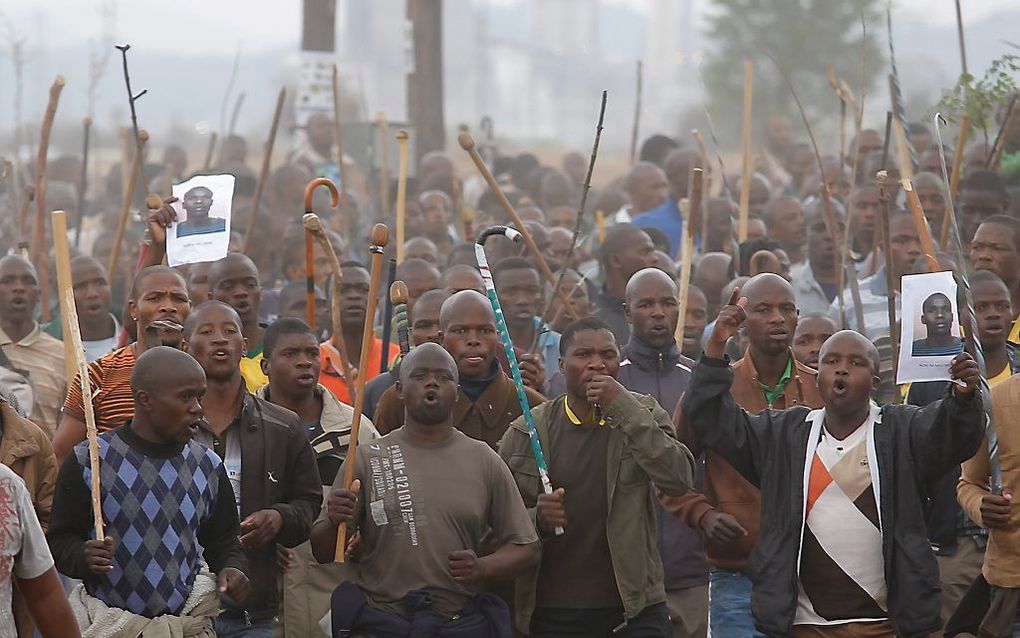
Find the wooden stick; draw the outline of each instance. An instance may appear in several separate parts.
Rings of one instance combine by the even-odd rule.
[[[334,142],[337,148],[337,159],[340,183],[342,216],[341,221],[345,236],[351,236],[354,221],[349,206],[349,199],[350,185],[347,178],[347,173],[344,162],[344,148],[342,132],[341,101],[338,68],[335,63],[332,68],[332,92],[334,112],[333,124],[334,136]]]
[[[887,262],[885,269],[885,274],[887,289],[887,313],[890,329],[891,356],[893,368],[893,378],[894,386],[898,370],[899,342],[899,335],[897,329],[895,301],[895,276],[891,268],[891,264]],[[879,214],[880,218],[879,229],[883,245],[884,254],[888,256],[891,252],[891,246],[889,212],[889,194],[886,188],[886,184],[888,177],[887,172],[884,168],[876,174],[876,184],[879,190],[880,202]],[[899,391],[894,394],[894,402],[899,403]]]
[[[396,227],[396,255],[398,264],[404,262],[405,248],[405,226],[408,159],[408,133],[404,130],[400,130],[395,134],[399,144],[399,166],[395,223]]]
[[[919,234],[922,249],[925,254],[930,272],[937,272],[941,270],[937,261],[936,252],[930,229],[924,214],[923,209],[917,194],[913,189],[910,179],[902,178],[901,185],[906,194],[911,213]]]
[[[388,242],[389,235],[387,227],[383,224],[376,224],[373,230],[371,240],[371,278],[364,325],[359,370],[368,370],[371,345],[374,338],[374,320],[382,271],[382,263],[385,247]],[[354,401],[354,414],[352,418],[350,437],[347,456],[348,461],[344,465],[344,487],[349,490],[354,479],[358,438],[360,430],[361,415],[365,402],[364,390],[367,374],[359,374]],[[342,522],[338,528],[335,555],[336,562],[344,562],[345,554],[347,525]]]
[[[743,154],[742,165],[742,176],[739,207],[738,241],[742,243],[747,240],[749,213],[749,199],[751,172],[751,153],[750,149],[751,131],[753,76],[753,64],[749,58],[744,60],[743,114],[742,119],[742,150]]]
[[[91,117],[85,117],[83,121],[83,141],[82,164],[80,175],[80,183],[77,195],[77,217],[75,221],[75,228],[74,243],[76,248],[80,246],[80,240],[84,213],[84,209],[88,186],[88,164],[90,143],[90,133],[92,122]]]
[[[401,357],[406,356],[410,349],[411,345],[409,336],[407,310],[406,306],[408,298],[408,292],[406,284],[402,281],[396,279],[390,287],[390,300],[394,310],[394,314],[397,331],[397,339],[399,346]]]
[[[692,136],[696,142],[703,166],[706,170],[710,168],[710,161],[703,136],[699,129],[691,129]],[[711,194],[712,182],[708,173],[703,178],[703,192]],[[702,228],[705,228],[703,223]]]
[[[268,138],[265,144],[262,164],[252,204],[252,211],[248,227],[245,233],[243,247],[247,253],[258,220],[260,205],[263,193],[268,177],[272,154],[286,95],[286,87],[281,87],[278,97]]]
[[[145,130],[141,130],[138,137],[139,145],[135,152],[128,181],[124,186],[124,196],[114,244],[111,249],[111,253],[108,263],[108,272],[112,282],[116,272],[116,266],[130,213],[131,204],[134,196],[136,183],[141,171],[143,156],[143,149],[149,138],[148,134]]]
[[[967,63],[963,28],[961,6],[960,0],[955,0],[955,6],[957,26],[962,71],[964,74],[968,74],[968,67]]]
[[[636,93],[633,123],[631,134],[631,139],[629,159],[631,165],[635,164],[637,157],[637,147],[638,141],[642,94],[643,64],[641,60],[638,60],[636,70]]]
[[[64,77],[58,75],[51,86],[47,107],[45,111],[40,133],[40,141],[37,153],[36,168],[35,199],[36,205],[35,226],[33,230],[33,240],[30,250],[30,257],[35,264],[38,272],[42,303],[41,313],[43,322],[48,322],[51,318],[48,283],[48,254],[45,244],[45,206],[47,179],[47,155],[50,136],[61,93],[65,83]]]
[[[952,169],[948,186],[949,190],[949,197],[955,201],[955,197],[957,193],[961,174],[963,160],[965,153],[965,146],[967,142],[971,126],[970,119],[966,114],[960,117],[960,128],[956,145],[953,162]]]
[[[315,307],[314,256],[314,243],[313,232],[306,227],[305,240],[306,272],[306,313],[307,323],[311,326],[315,326]],[[320,177],[312,180],[306,185],[304,196],[305,215],[314,214],[312,207],[313,194],[316,187],[323,186],[329,190],[332,205],[336,206],[339,200],[339,193],[336,186],[329,179]]]
[[[68,312],[66,325],[69,333],[64,337],[72,342],[77,372],[80,379],[83,399],[83,409],[86,427],[86,437],[88,442],[91,479],[91,494],[93,514],[93,522],[96,539],[104,539],[104,525],[102,511],[98,434],[93,407],[91,386],[72,287],[69,287],[62,292]]]
[[[339,260],[318,216],[312,212],[308,212],[303,217],[303,222],[307,235],[315,238],[329,260],[332,272],[331,285],[331,341],[339,354],[341,364],[344,374],[344,381],[350,397],[354,397],[354,382],[355,372],[351,365],[349,356],[346,351],[346,344],[343,333],[341,313],[341,297],[342,271]]]
[[[596,210],[595,214],[596,220],[596,226],[599,246],[604,243],[606,235],[606,227],[604,210]],[[569,264],[564,264],[564,267],[569,267]]]
[[[203,171],[209,171],[212,165],[213,158],[218,136],[217,132],[212,132],[210,135],[206,155],[203,164]]]
[[[997,170],[1005,147],[1004,136],[1009,129],[1016,114],[1016,108],[1018,100],[1018,95],[1014,94],[1010,100],[1006,113],[995,138],[993,144],[986,161],[986,170]]]
[[[30,255],[29,242],[27,236],[28,232],[27,227],[27,221],[29,208],[35,197],[35,187],[31,185],[25,185],[23,191],[21,207],[20,209],[18,226],[19,230],[19,238],[18,249],[20,254],[26,259],[30,259]]]
[[[120,158],[120,166],[122,193],[130,177],[130,171],[133,154],[132,147],[129,137],[131,129],[123,127],[118,129],[118,143]]]
[[[390,188],[389,163],[389,126],[388,121],[384,112],[381,111],[377,113],[376,120],[380,135],[379,155],[379,171],[378,175],[379,183],[379,194],[380,200],[379,213],[381,217],[388,220],[391,208],[389,188]]]
[[[70,261],[70,254],[67,236],[67,221],[65,211],[59,210],[51,212],[54,241],[57,284],[59,291],[73,290]],[[75,356],[74,345],[71,339],[64,339],[65,357],[65,374],[67,386],[71,386],[78,369]],[[61,320],[65,336],[70,334],[70,315],[71,309],[67,304],[66,296],[62,294],[58,298],[61,315]]]
[[[694,167],[692,171],[688,193],[689,197],[686,203],[686,219],[684,225],[682,248],[682,262],[679,283],[679,317],[675,332],[675,337],[678,347],[683,346],[685,315],[687,307],[693,258],[693,230],[691,221],[699,214],[702,205],[703,183],[703,169]]]

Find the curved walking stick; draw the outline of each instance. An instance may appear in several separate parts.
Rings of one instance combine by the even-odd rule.
[[[383,224],[376,224],[372,232],[370,250],[372,254],[370,287],[366,308],[359,365],[359,371],[368,370],[371,345],[374,338],[374,319],[377,303],[385,247],[389,238],[388,228]],[[350,437],[347,456],[344,465],[344,488],[349,490],[353,481],[356,462],[356,455],[362,412],[364,405],[364,390],[367,374],[361,373],[357,377]],[[342,522],[338,527],[335,551],[335,562],[344,562],[347,532],[347,524]]]
[[[525,391],[517,359],[504,317],[484,251],[484,245],[489,236],[502,235],[513,241],[518,241],[522,236],[520,232],[506,226],[498,225],[489,228],[481,233],[475,245],[475,252],[478,265],[496,321],[498,332],[508,360],[522,411],[528,430],[529,438],[540,476],[544,493],[551,494],[553,490],[548,474],[548,467]],[[558,535],[563,534],[563,529],[558,526],[554,532]]]
[[[559,287],[546,261],[532,238],[530,233],[507,198],[477,151],[473,138],[467,133],[461,133],[458,137],[459,144],[469,155],[489,187],[496,196],[501,206],[512,221],[518,233],[518,237],[523,238],[529,252],[539,267],[545,280],[553,287],[553,294],[558,295],[563,306],[574,321],[580,318]]]
[[[331,316],[331,341],[339,354],[344,374],[344,381],[348,390],[349,396],[353,397],[354,371],[351,366],[343,335],[341,316],[341,302],[340,295],[342,276],[340,263],[332,246],[318,217],[315,213],[307,213],[302,217],[307,236],[311,236],[318,240],[331,265],[332,273]]]
[[[314,241],[312,232],[306,227],[305,241],[306,265],[306,318],[309,326],[315,326],[314,293]],[[315,188],[323,185],[330,191],[331,205],[335,207],[339,201],[339,191],[332,181],[323,177],[312,179],[306,186],[304,196],[305,215],[314,214],[312,207],[312,201]]]
[[[406,284],[403,281],[395,280],[390,287],[390,299],[393,306],[395,320],[397,332],[397,338],[402,358],[408,354],[412,344],[410,342],[407,310],[406,306],[408,299],[408,292]]]

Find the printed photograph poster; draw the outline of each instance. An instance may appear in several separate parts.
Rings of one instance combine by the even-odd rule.
[[[167,229],[167,245],[168,265],[175,266],[199,262],[213,261],[225,257],[228,251],[231,227],[231,206],[235,182],[234,175],[199,175],[172,187],[172,195],[179,200],[171,205],[177,213],[177,221]]]
[[[957,287],[952,272],[943,272],[903,276],[901,284],[902,306],[897,383],[950,380],[950,365],[954,357],[963,351],[963,343],[957,297]]]

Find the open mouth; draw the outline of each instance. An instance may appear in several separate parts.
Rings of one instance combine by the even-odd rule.
[[[423,400],[426,405],[434,406],[438,404],[438,392],[434,390],[430,390],[425,393]]]
[[[19,310],[27,308],[28,302],[26,298],[22,297],[16,297],[10,300],[10,305],[12,309]]]
[[[310,385],[316,383],[317,379],[315,375],[309,372],[310,373],[303,373],[298,375],[294,380],[300,385]]]
[[[832,387],[833,393],[837,396],[841,396],[845,395],[848,389],[846,381],[842,379],[836,379],[833,383]]]
[[[214,360],[223,361],[229,360],[231,354],[229,350],[225,348],[215,348],[211,353],[211,355]]]

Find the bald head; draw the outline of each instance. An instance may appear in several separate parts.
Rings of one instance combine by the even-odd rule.
[[[628,173],[622,186],[630,199],[632,211],[639,212],[649,210],[663,204],[668,194],[668,184],[665,172],[658,166],[650,162],[638,162]]]
[[[440,329],[445,331],[455,317],[466,316],[466,313],[480,311],[487,314],[495,323],[495,317],[489,300],[481,294],[473,290],[464,290],[454,294],[444,301],[440,310]]]
[[[229,253],[224,257],[212,263],[208,275],[208,283],[210,291],[214,293],[221,280],[235,278],[240,274],[247,276],[254,276],[258,281],[259,271],[254,262],[244,253]]]
[[[227,316],[236,323],[239,331],[242,329],[242,322],[240,317],[234,308],[227,304],[216,300],[212,300],[201,303],[193,309],[188,316],[184,324],[183,337],[184,341],[190,341],[197,326],[206,321],[209,316],[221,313]]]
[[[776,300],[780,298],[791,300],[795,298],[793,288],[787,280],[777,274],[771,273],[763,273],[753,276],[742,286],[740,295],[748,299],[747,307],[752,307],[756,303],[764,299]]]
[[[648,295],[647,291],[652,289],[668,291],[673,297],[677,297],[679,293],[675,282],[671,276],[656,267],[641,270],[634,274],[628,282],[626,288],[626,302],[631,305],[637,298]]]
[[[402,384],[406,384],[416,370],[422,367],[429,368],[446,367],[451,373],[456,384],[458,380],[459,374],[454,358],[440,345],[430,342],[418,345],[409,352],[403,359],[400,366],[399,377]]]
[[[133,395],[137,401],[139,392],[153,393],[178,387],[184,382],[198,379],[205,380],[205,373],[196,360],[180,350],[166,346],[157,346],[147,350],[138,358],[133,369],[130,381]]]
[[[679,201],[687,196],[687,189],[689,174],[692,167],[701,166],[700,154],[694,149],[681,149],[670,152],[665,161],[665,172],[667,176],[670,190],[675,200]]]
[[[819,362],[824,361],[827,353],[832,349],[838,347],[846,347],[863,352],[866,357],[871,364],[873,374],[878,376],[880,367],[880,356],[876,346],[862,334],[852,330],[842,330],[834,334],[823,343],[819,355]]]
[[[35,277],[37,277],[36,269],[32,263],[27,259],[19,255],[13,254],[0,258],[0,273],[5,273],[13,270],[30,272]]]
[[[448,294],[453,294],[465,290],[473,290],[484,294],[484,282],[478,270],[474,267],[464,264],[457,264],[446,269],[442,276],[442,283],[443,287]]]

